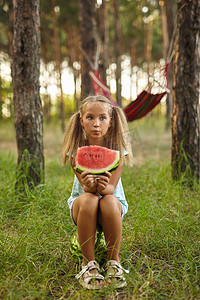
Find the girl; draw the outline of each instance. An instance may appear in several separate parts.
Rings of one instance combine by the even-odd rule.
[[[120,163],[118,167],[112,174],[108,172],[104,175],[92,175],[88,170],[80,174],[74,170],[75,175],[73,187],[71,195],[68,201],[71,218],[77,227],[80,246],[83,255],[82,270],[76,277],[80,280],[81,285],[89,289],[99,289],[107,284],[114,283],[116,288],[125,286],[126,282],[122,272],[129,272],[124,270],[119,261],[119,253],[122,234],[122,222],[123,216],[127,213],[128,205],[126,201],[121,181],[121,176],[124,163],[131,165],[132,161],[132,152],[129,137],[127,121],[122,109],[113,105],[108,99],[103,96],[100,95],[96,96],[90,96],[83,100],[80,107],[80,111],[75,113],[69,121],[64,137],[62,153],[63,162],[65,165],[68,158],[73,168],[74,169],[76,153],[78,147],[89,145],[97,145],[120,151]],[[95,234],[98,227],[102,229],[105,237],[107,248],[107,263],[105,267],[106,275],[106,281],[100,272],[99,264],[95,260],[94,254]]]

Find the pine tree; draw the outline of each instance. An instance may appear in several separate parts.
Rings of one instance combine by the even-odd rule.
[[[21,171],[20,174],[25,174],[28,185],[32,186],[38,185],[43,179],[44,166],[43,145],[43,118],[41,102],[39,90],[40,54],[40,29],[39,6],[39,0],[22,0],[20,1],[13,1],[14,23],[13,59],[13,83],[14,105],[16,135],[18,154],[18,162]]]
[[[180,0],[178,2],[177,31],[177,35],[175,45],[173,88],[173,99],[172,122],[172,174],[173,178],[177,179],[184,173],[189,180],[194,177],[199,178],[199,65],[198,50],[200,47],[199,32],[200,34],[200,4],[199,0],[188,1]]]

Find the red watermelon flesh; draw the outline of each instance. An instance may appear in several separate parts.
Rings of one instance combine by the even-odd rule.
[[[84,171],[89,170],[91,174],[102,174],[106,171],[112,172],[113,171],[118,167],[119,163],[119,151],[112,150],[105,147],[97,146],[84,146],[77,149],[76,161],[76,165],[75,168],[77,172],[81,173]]]

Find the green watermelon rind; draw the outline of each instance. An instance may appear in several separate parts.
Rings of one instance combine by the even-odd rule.
[[[112,165],[107,167],[103,169],[97,170],[89,170],[91,174],[98,175],[102,174],[101,175],[105,174],[106,171],[111,172],[112,172],[117,169],[117,168],[119,164],[119,151],[115,151],[116,153],[116,158]],[[79,173],[81,174],[83,172],[88,170],[85,168],[80,168],[82,167],[78,164],[76,164],[76,168],[75,170]]]
[[[99,171],[97,170],[98,171],[89,170],[91,174],[98,175],[104,175],[106,171],[107,171],[111,173],[117,169],[119,164],[119,160],[111,169],[107,169],[107,168],[103,170]],[[85,171],[87,170],[85,168],[84,170],[80,169],[77,165],[76,170],[79,174],[80,174]]]

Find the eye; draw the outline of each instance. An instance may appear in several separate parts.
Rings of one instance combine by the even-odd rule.
[[[92,116],[88,116],[87,119],[92,120],[94,118]]]
[[[104,116],[100,117],[100,120],[105,120],[106,118],[107,117]]]

